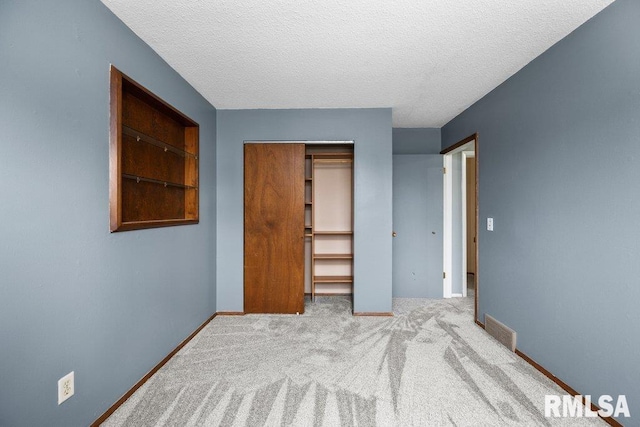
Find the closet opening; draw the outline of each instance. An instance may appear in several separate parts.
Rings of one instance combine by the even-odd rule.
[[[245,142],[244,177],[244,313],[278,313],[303,314],[306,301],[315,302],[317,296],[348,296],[352,309],[354,284],[353,269],[354,181],[353,177],[354,153],[352,141],[332,142],[288,141],[284,142]]]
[[[317,296],[326,296],[353,295],[353,145],[334,145],[310,144],[306,146],[305,167],[305,294],[315,301]]]

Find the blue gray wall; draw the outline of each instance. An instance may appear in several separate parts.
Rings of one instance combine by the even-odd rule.
[[[393,240],[393,297],[410,298],[443,298],[443,280],[442,276],[443,266],[443,157],[438,154],[423,155],[419,154],[398,155],[393,155],[393,227],[397,235]]]
[[[393,297],[442,297],[442,159],[439,155],[441,148],[441,128],[392,128],[394,174],[393,175],[393,191],[394,230],[399,233],[393,244]],[[438,155],[440,161],[437,170],[439,174],[438,180],[429,177],[434,173],[431,169],[437,160],[425,155]],[[439,199],[432,196],[439,181]],[[414,232],[407,235],[407,230],[412,228]],[[439,253],[433,253],[437,246]],[[437,269],[437,276],[434,276],[434,269]],[[432,231],[438,233],[433,236]]]
[[[477,131],[479,135],[479,184],[480,224],[485,224],[487,217],[495,217],[494,233],[479,226],[479,316],[482,321],[486,312],[518,331],[518,348],[581,393],[594,396],[626,394],[633,418],[624,425],[640,425],[640,377],[636,354],[640,354],[640,262],[640,199],[638,189],[640,181],[640,54],[640,1],[619,0],[569,35],[444,127],[443,148]]]
[[[441,129],[437,128],[392,128],[393,154],[403,155],[414,154],[438,154],[441,150]]]
[[[217,171],[218,193],[218,206],[217,311],[243,311],[243,142],[247,140],[258,141],[281,140],[355,140],[354,183],[354,218],[355,222],[354,237],[354,310],[360,312],[391,312],[392,156],[391,109],[347,109],[321,110],[218,110],[218,167]]]
[[[216,178],[215,173],[216,110],[97,0],[62,0],[54,1],[2,1],[0,8],[0,185],[0,426],[87,426],[215,311]],[[112,63],[200,124],[200,224],[109,234],[108,162],[109,67]],[[57,379],[75,370],[75,396],[57,406]]]

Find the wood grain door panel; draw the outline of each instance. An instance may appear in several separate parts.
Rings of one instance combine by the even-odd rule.
[[[244,313],[302,313],[304,309],[304,176],[305,144],[288,144],[266,143],[262,144],[244,144],[244,175],[245,179],[244,210]]]

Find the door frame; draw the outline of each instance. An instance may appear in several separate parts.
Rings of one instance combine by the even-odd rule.
[[[478,234],[479,214],[479,152],[478,133],[474,133],[440,152],[443,156],[444,177],[443,184],[443,216],[444,220],[443,239],[443,298],[451,298],[452,296],[453,245],[453,175],[447,171],[453,171],[453,155],[462,152],[474,151],[476,166],[475,174],[476,196],[475,216],[476,228],[476,248],[475,252],[476,268],[474,284],[474,321],[477,321],[479,286],[479,238]],[[463,252],[462,257],[464,261],[463,271],[466,271],[466,221],[463,221]],[[466,156],[462,155],[463,166],[462,170],[464,176],[466,169]],[[466,207],[466,194],[463,194],[462,204]],[[462,189],[466,189],[466,180],[462,179]],[[466,295],[466,286],[463,286],[463,295]],[[463,214],[463,220],[466,216],[466,210]],[[465,276],[463,273],[463,281]]]

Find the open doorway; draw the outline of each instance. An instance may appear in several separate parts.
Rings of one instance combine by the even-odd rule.
[[[462,195],[461,199],[462,229],[462,265],[463,283],[462,285],[463,297],[473,297],[475,290],[475,283],[476,261],[475,257],[476,249],[476,240],[477,230],[475,210],[476,205],[475,151],[470,150],[462,152],[462,170],[461,189]]]
[[[479,198],[477,194],[478,182],[478,147],[477,134],[473,134],[448,148],[442,151],[445,172],[443,185],[444,199],[443,272],[443,294],[445,298],[470,296],[474,298],[474,321],[477,317],[477,308],[479,281],[478,268],[478,235],[477,231]]]

